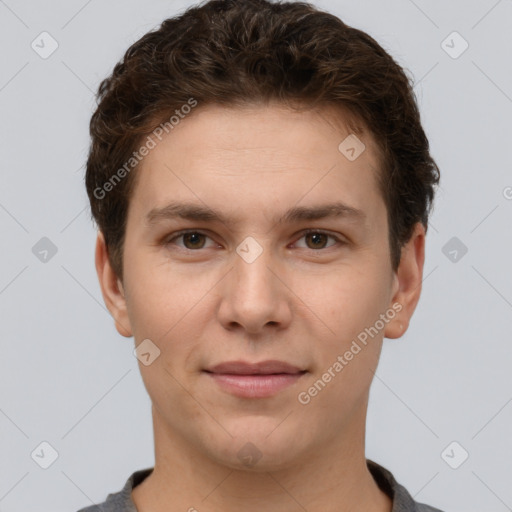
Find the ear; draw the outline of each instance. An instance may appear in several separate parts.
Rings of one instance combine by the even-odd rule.
[[[101,231],[99,231],[96,244],[95,259],[95,264],[98,277],[104,301],[114,320],[116,329],[122,336],[129,337],[133,335],[127,311],[124,289],[121,281],[115,273],[109,261],[108,252],[104,237]]]
[[[395,310],[396,314],[394,318],[387,324],[384,334],[385,337],[393,339],[401,337],[406,332],[411,318],[417,305],[421,294],[425,253],[425,227],[419,222],[415,226],[412,236],[402,249],[400,263],[397,270],[394,274],[393,297],[390,306]]]

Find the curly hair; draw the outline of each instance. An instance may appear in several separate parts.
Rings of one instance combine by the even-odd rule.
[[[402,247],[411,238],[415,223],[421,222],[427,230],[434,194],[434,188],[439,182],[439,170],[429,151],[429,143],[422,127],[412,79],[402,67],[367,33],[349,26],[337,17],[304,2],[273,2],[266,0],[211,0],[188,9],[178,16],[167,19],[155,30],[147,33],[130,47],[98,89],[96,109],[90,121],[91,143],[88,156],[85,180],[93,218],[104,235],[111,265],[119,279],[123,277],[123,247],[129,201],[134,187],[138,159],[133,158],[145,137],[172,115],[185,111],[183,106],[217,104],[234,107],[256,102],[277,101],[292,108],[302,105],[308,108],[339,107],[350,114],[355,132],[361,133],[361,125],[371,133],[379,151],[378,185],[387,209],[392,269],[398,269]],[[125,166],[130,160],[133,171]]]

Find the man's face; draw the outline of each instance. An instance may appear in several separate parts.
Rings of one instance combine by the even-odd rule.
[[[375,182],[378,165],[373,139],[363,136],[358,137],[367,147],[353,162],[337,147],[350,134],[331,122],[330,111],[296,113],[279,106],[237,109],[200,106],[153,149],[142,162],[128,213],[124,254],[124,297],[127,315],[122,320],[133,334],[137,345],[148,338],[161,352],[149,366],[138,364],[152,402],[156,430],[230,467],[242,467],[247,450],[263,469],[282,467],[345,438],[362,438],[370,383],[377,365],[383,338],[392,321],[376,321],[392,307],[398,283],[390,262],[386,207]],[[170,204],[192,205],[218,215],[222,220],[173,216]],[[232,362],[253,364],[271,360],[286,363],[296,369],[259,366],[250,377],[251,369],[240,365],[215,371],[215,365]],[[318,218],[303,213],[340,202],[353,210]],[[366,345],[357,339],[362,331],[373,328],[368,335]],[[261,376],[272,370],[282,375]],[[343,356],[352,349],[353,358]]]

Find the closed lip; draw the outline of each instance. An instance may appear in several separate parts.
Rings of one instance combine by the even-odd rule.
[[[274,360],[269,360],[253,363],[239,360],[241,361],[232,361],[224,362],[208,368],[204,370],[209,373],[237,375],[261,375],[284,374],[296,374],[305,373],[306,370],[282,361]]]

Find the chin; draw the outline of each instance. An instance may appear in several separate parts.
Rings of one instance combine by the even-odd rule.
[[[226,435],[221,439],[217,438],[218,442],[216,446],[209,445],[207,449],[219,463],[236,470],[244,470],[257,472],[274,471],[287,468],[293,466],[302,450],[299,441],[304,442],[304,437],[298,432],[290,432],[290,425],[280,424],[281,420],[277,421],[273,418],[265,418],[260,421],[253,419],[249,424],[246,420],[243,424],[226,426],[226,430],[232,434],[232,438]]]

